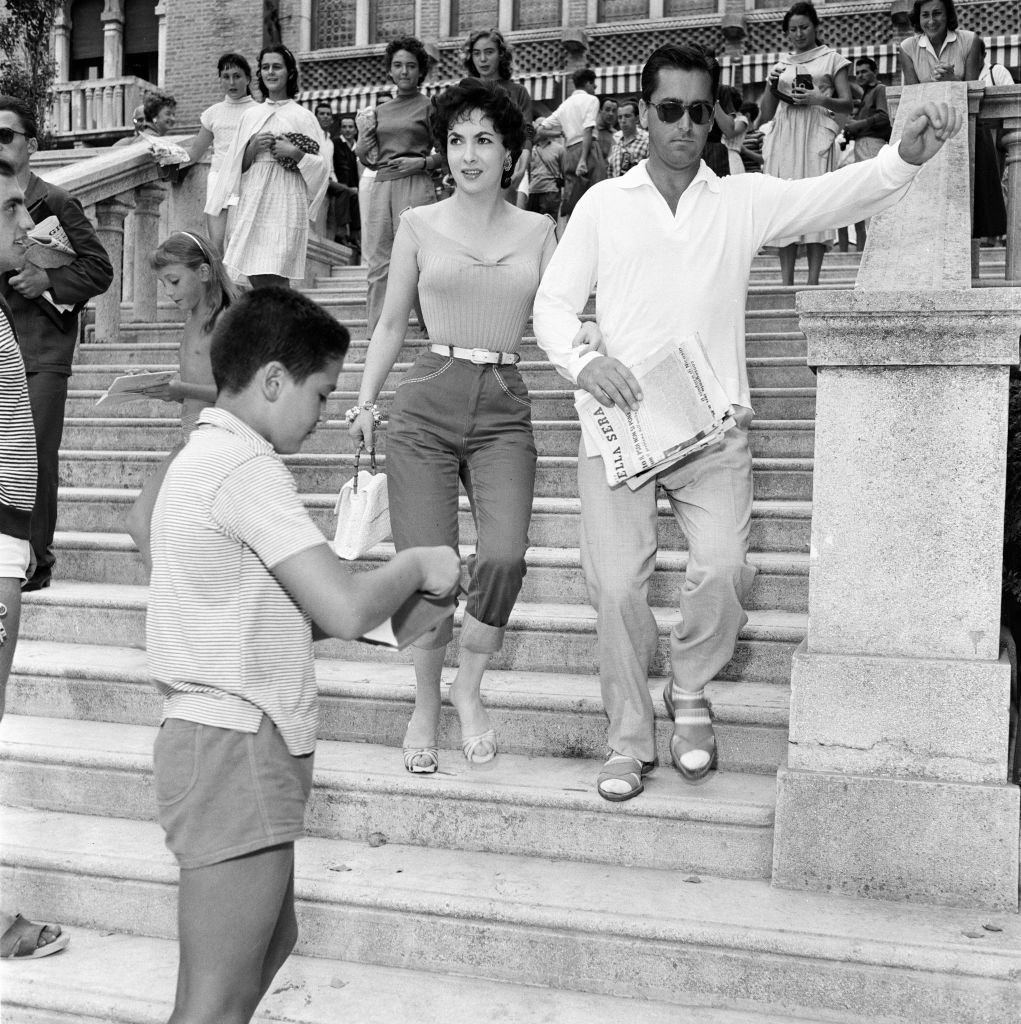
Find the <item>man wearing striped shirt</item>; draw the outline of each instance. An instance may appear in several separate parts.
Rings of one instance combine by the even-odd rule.
[[[26,578],[31,560],[29,528],[36,487],[36,446],[25,373],[8,306],[0,297],[0,719],[4,711],[5,692],[18,635],[22,581]],[[33,225],[13,166],[0,158],[0,274],[17,269],[24,263],[26,235]],[[0,958],[38,958],[65,949],[69,941],[58,925],[37,924],[4,908],[0,909]]]

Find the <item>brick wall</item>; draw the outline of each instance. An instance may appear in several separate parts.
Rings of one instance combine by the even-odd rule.
[[[232,50],[242,53],[254,67],[262,42],[262,0],[230,0],[229,4],[221,0],[167,0],[167,25],[166,87],[178,101],[178,123],[183,126],[197,125],[200,113],[207,106],[223,98],[217,79],[216,63],[222,53]]]

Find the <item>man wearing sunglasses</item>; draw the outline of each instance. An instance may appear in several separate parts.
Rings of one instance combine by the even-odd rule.
[[[63,190],[47,184],[29,170],[29,160],[37,148],[36,116],[31,107],[13,96],[0,96],[0,158],[13,165],[30,214],[36,225],[52,215],[59,220],[77,256],[66,266],[44,270],[26,262],[20,270],[0,275],[0,292],[12,310],[26,372],[38,454],[38,477],[31,541],[37,569],[22,589],[37,590],[49,585],[54,565],[53,540],[57,515],[58,454],[62,436],[68,381],[78,330],[79,313],[88,300],[106,291],[112,280],[112,268],[105,250],[79,202]],[[73,307],[63,313],[56,304]]]
[[[753,416],[745,359],[744,314],[751,263],[761,246],[876,214],[905,194],[919,168],[962,126],[959,113],[945,104],[926,104],[908,120],[898,147],[888,147],[873,160],[819,177],[790,182],[761,174],[719,178],[700,160],[714,116],[720,66],[698,45],[668,45],[655,51],[643,69],[640,115],[649,133],[649,157],[622,176],[595,185],[580,201],[542,281],[535,300],[534,323],[538,341],[560,373],[603,403],[637,409],[643,394],[628,367],[666,343],[697,333],[735,410],[737,422],[720,443],[666,469],[639,489],[607,486],[600,458],[581,449],[578,468],[581,509],[581,558],[597,615],[598,651],[602,695],[609,722],[610,755],[596,785],[601,796],[617,802],[638,795],[655,764],[654,716],[648,676],[659,633],[647,597],[657,546],[657,486],[662,487],[689,542],[686,578],[679,601],[681,616],[670,634],[671,679],[662,697],[675,726],[670,746],[673,762],[687,782],[700,782],[716,765],[716,744],[704,688],[731,658],[746,617],[742,607],[756,572],[746,559],[752,503],[752,465],[747,433]],[[597,283],[596,330],[578,317]]]

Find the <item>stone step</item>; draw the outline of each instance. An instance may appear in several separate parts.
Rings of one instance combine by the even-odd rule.
[[[757,417],[767,420],[789,419],[802,420],[813,419],[815,414],[816,388],[812,386],[793,388],[754,388],[750,394]],[[167,418],[167,413],[175,407],[160,401],[143,401],[128,403],[110,408],[97,408],[96,403],[103,393],[100,389],[70,389],[65,413],[70,418],[98,416],[104,418]],[[574,408],[574,391],[566,388],[556,390],[540,391],[530,396],[533,420],[577,420]],[[328,419],[341,419],[348,408],[357,403],[358,397],[357,391],[333,392],[328,402],[326,413]],[[385,409],[393,401],[393,391],[383,391],[377,399]]]
[[[58,529],[62,531],[99,532],[123,529],[123,517],[137,497],[136,489],[91,488],[60,488],[58,504]],[[810,540],[811,502],[755,501],[752,510],[750,548],[755,551],[808,551]],[[542,547],[572,547],[578,544],[580,507],[578,498],[534,498],[529,535],[533,544]],[[304,493],[301,497],[306,508],[324,534],[332,536],[336,527],[335,508],[336,493]],[[683,550],[687,543],[666,499],[658,501],[658,534],[661,548],[665,550]],[[475,543],[476,534],[466,495],[459,498],[459,534],[463,543]]]
[[[685,1003],[740,997],[788,1012],[803,1010],[857,1014],[869,1021],[897,1019],[942,1024],[1014,1024],[1021,1006],[1017,983],[1021,964],[1021,926],[1018,916],[881,903],[836,896],[774,890],[765,880],[740,880],[615,865],[556,862],[536,857],[309,838],[296,844],[295,889],[300,931],[296,953],[334,960],[369,960],[381,966],[439,971],[590,992]],[[166,939],[175,935],[177,867],[163,845],[161,829],[149,822],[9,808],[5,809],[0,880],[37,919]]]
[[[135,367],[148,364],[177,364],[182,324],[159,325],[132,323],[121,325],[121,341],[117,343],[86,342],[76,347],[75,367],[97,364],[117,363]],[[806,339],[799,330],[785,332],[755,332],[746,334],[746,355],[750,358],[777,356],[797,356],[804,359],[806,352]],[[400,361],[411,362],[429,343],[427,338],[409,335],[399,354]],[[523,338],[519,351],[523,360],[538,361],[546,358],[533,337],[529,335]],[[363,363],[369,340],[363,338],[352,339],[348,355],[348,362]]]
[[[62,448],[60,455],[60,485],[66,487],[116,487],[139,488],[167,455],[167,451],[100,451]],[[753,488],[755,498],[809,501],[812,495],[812,459],[754,458]],[[283,460],[295,478],[299,491],[336,491],[353,473],[355,454],[313,454],[284,455]],[[540,456],[538,460],[534,493],[539,496],[573,496],[577,494],[577,456]],[[385,471],[385,453],[377,457],[378,468]]]
[[[122,584],[77,582],[57,579],[49,589],[24,595],[21,634],[25,639],[62,641],[99,645],[144,646],[146,587]],[[596,674],[595,613],[588,605],[534,604],[519,601],[511,615],[503,649],[492,657],[493,669]],[[721,680],[788,682],[793,651],[805,638],[808,616],[798,612],[752,610],[739,638],[734,656],[719,674]],[[388,663],[407,662],[406,655],[379,647],[332,639],[316,644],[321,657]],[[653,608],[659,632],[658,647],[649,672],[661,677],[669,672],[668,633],[678,614],[673,608]],[[450,664],[456,664],[456,643],[449,650]],[[455,623],[460,623],[461,609],[455,615]]]
[[[161,700],[151,682],[142,649],[23,639],[19,642],[7,697],[7,709],[12,714],[152,726],[159,719]],[[486,673],[484,697],[503,752],[532,756],[602,759],[606,754],[606,718],[596,675],[496,670]],[[415,691],[414,674],[410,663],[385,664],[318,657],[315,664],[322,711],[319,738],[400,747],[413,706]],[[722,681],[708,683],[722,771],[773,774],[786,760],[789,688],[784,682]],[[448,669],[443,678],[444,703],[438,740],[445,762],[459,760],[459,724],[447,697],[454,670]],[[660,700],[666,680],[655,676],[648,684],[655,714],[657,754],[662,765],[670,765],[669,741],[673,729]]]
[[[440,849],[526,855],[538,850],[551,859],[656,868],[679,872],[709,872],[734,879],[770,877],[776,783],[769,776],[717,771],[701,787],[688,786],[673,767],[661,767],[648,776],[644,795],[619,809],[598,795],[594,784],[602,759],[527,757],[503,752],[487,766],[471,766],[460,756],[445,755],[439,772],[427,778],[408,774],[398,748],[323,740],[316,747],[314,784],[305,817],[307,833],[325,839],[364,842],[375,832],[386,836],[389,842]],[[155,727],[11,716],[6,717],[0,748],[0,804],[145,821],[156,820],[151,767]]]
[[[113,450],[168,450],[180,443],[183,437],[179,420],[171,418],[69,417],[65,419],[62,443],[67,449]],[[814,422],[810,420],[758,420],[753,422],[750,434],[751,448],[754,456],[786,458],[812,458],[814,453]],[[533,424],[537,449],[543,455],[574,456],[579,452],[580,426],[577,420],[535,420]],[[340,452],[354,450],[345,420],[328,418],[303,445],[303,452],[312,453]],[[378,448],[385,451],[385,420]]]
[[[277,975],[253,1020],[297,1024],[337,1024],[338,1020],[367,1024],[476,1024],[484,1020],[553,1024],[631,1024],[638,1018],[645,1024],[678,1024],[680,1012],[686,1024],[864,1024],[861,1019],[842,1015],[787,1016],[769,1007],[739,1009],[729,1005],[734,1000],[719,998],[719,1005],[669,1003],[499,981],[409,968],[382,967],[363,962],[324,959],[314,955],[290,957]],[[37,960],[4,962],[4,1016],[7,1024],[160,1024],[171,1014],[176,983],[178,948],[175,940],[100,931],[78,926],[71,929],[71,955],[57,956],[40,965]]]
[[[815,375],[801,356],[747,358],[747,368],[750,387],[758,388],[789,387],[814,387]],[[177,367],[174,363],[152,363],[139,366],[125,364],[89,364],[76,366],[68,386],[75,389],[94,390],[107,388],[116,377],[141,369],[147,371],[176,371]],[[548,361],[521,361],[519,368],[523,380],[529,391],[560,390],[565,380]],[[364,366],[349,359],[337,382],[337,391],[358,391]],[[393,390],[411,367],[411,362],[398,362],[384,381],[383,390]]]
[[[62,578],[85,582],[145,585],[148,581],[148,573],[130,535],[110,532],[58,532],[53,540]],[[527,570],[520,595],[520,601],[539,604],[548,602],[585,604],[589,600],[578,547],[532,547],[526,553]],[[776,609],[790,611],[807,611],[809,557],[807,553],[752,553],[748,558],[758,571],[745,604],[747,609]],[[675,601],[684,583],[688,555],[686,551],[671,551],[661,547],[656,560],[656,570],[649,583],[649,600],[653,605],[669,606]],[[393,544],[381,544],[357,564],[371,567],[390,560],[394,554]],[[461,547],[462,559],[474,551],[473,544]]]

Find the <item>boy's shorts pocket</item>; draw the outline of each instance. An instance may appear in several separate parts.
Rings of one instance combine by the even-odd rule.
[[[154,744],[154,786],[157,803],[161,806],[168,806],[183,800],[195,786],[199,774],[198,743],[200,725],[179,719],[169,718],[161,725]]]

